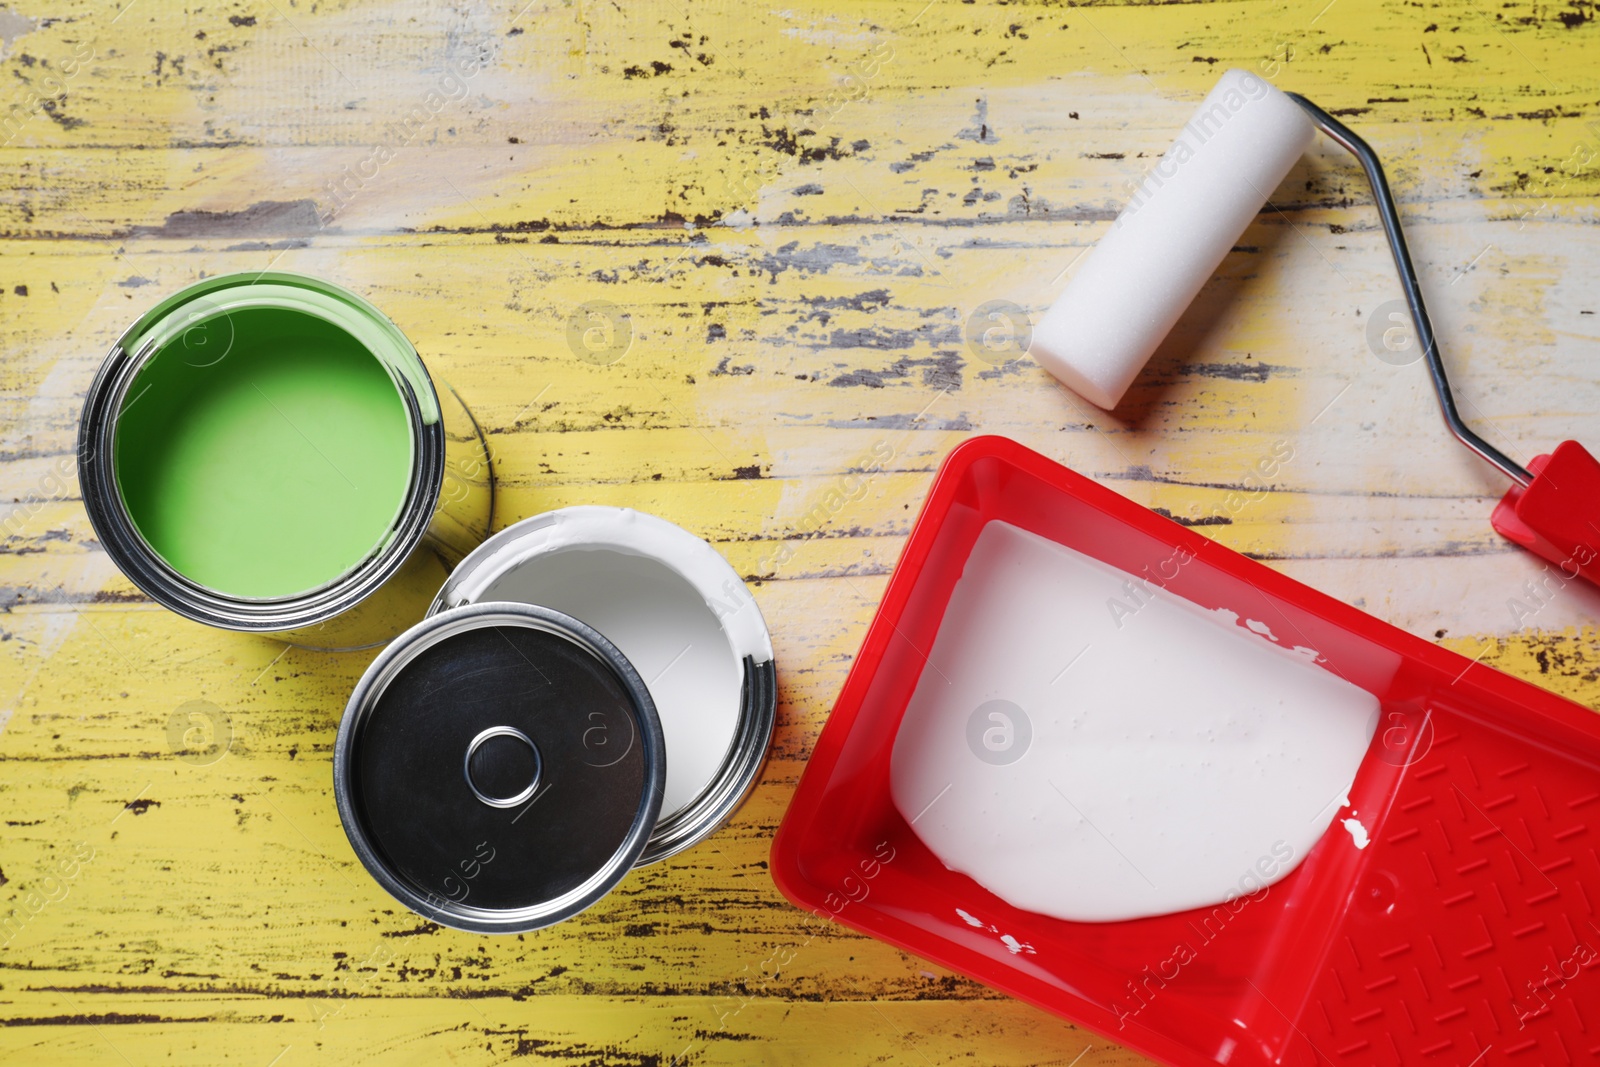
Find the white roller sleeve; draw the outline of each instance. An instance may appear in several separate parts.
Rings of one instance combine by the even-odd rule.
[[[1312,139],[1315,131],[1305,113],[1287,96],[1250,71],[1227,70],[1032,333],[1031,354],[1059,380],[1104,410],[1114,408],[1137,374]]]

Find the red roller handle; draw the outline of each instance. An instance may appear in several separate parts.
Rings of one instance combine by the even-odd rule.
[[[1500,534],[1561,568],[1567,578],[1582,577],[1600,586],[1600,462],[1576,441],[1564,441],[1549,455],[1536,456],[1527,468],[1533,479],[1528,486],[1514,485],[1505,495],[1492,514],[1491,523]]]

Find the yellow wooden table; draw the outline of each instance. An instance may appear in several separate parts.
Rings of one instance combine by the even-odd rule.
[[[839,927],[809,941],[766,873],[769,842],[939,458],[969,433],[1005,433],[1279,568],[1417,632],[1592,705],[1600,701],[1595,592],[1542,581],[1540,563],[1497,540],[1486,518],[1504,483],[1443,434],[1423,370],[1380,344],[1400,292],[1355,162],[1324,141],[1292,173],[1114,416],[1057,389],[1039,367],[968,346],[966,322],[987,301],[1010,301],[1036,318],[1219,73],[1237,65],[1312,97],[1364,133],[1385,157],[1468,419],[1520,460],[1568,436],[1599,443],[1600,32],[1593,4],[1323,0],[1177,5],[548,0],[442,4],[373,0],[18,0],[1,11],[0,334],[0,524],[0,1062],[24,1064],[491,1064],[524,1057],[576,1064],[1136,1064],[1116,1045]],[[621,504],[658,513],[710,539],[752,583],[779,653],[780,721],[764,782],[729,826],[697,849],[639,874],[581,918],[536,934],[495,939],[443,930],[400,909],[368,878],[345,843],[330,793],[330,749],[342,703],[371,654],[322,655],[191,624],[149,603],[106,561],[81,510],[72,459],[80,398],[114,336],[157,298],[205,275],[271,266],[323,276],[366,295],[397,321],[488,429],[499,488],[496,526],[564,504]]]

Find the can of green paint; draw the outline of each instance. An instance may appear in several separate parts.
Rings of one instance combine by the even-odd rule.
[[[83,499],[98,538],[123,573],[152,599],[193,620],[228,629],[267,634],[311,648],[346,649],[381,644],[421,618],[452,566],[484,539],[490,526],[493,488],[486,443],[469,410],[448,386],[437,390],[415,348],[389,319],[357,295],[323,281],[287,272],[217,276],[188,287],[149,310],[113,345],[88,393],[80,426],[78,460]]]

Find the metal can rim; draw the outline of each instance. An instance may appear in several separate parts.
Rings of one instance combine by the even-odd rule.
[[[424,536],[443,485],[445,470],[445,440],[436,387],[414,346],[384,314],[357,294],[317,278],[285,272],[254,272],[223,275],[197,282],[167,297],[137,319],[111,347],[87,393],[80,421],[77,457],[81,494],[93,529],[113,561],[137,588],[161,605],[192,620],[223,629],[270,634],[312,628],[345,613],[381,588],[400,568]],[[161,321],[189,303],[223,290],[258,283],[296,287],[345,301],[397,343],[397,351],[408,367],[394,381],[411,423],[413,456],[411,483],[387,542],[350,570],[320,587],[286,597],[263,599],[235,596],[203,586],[178,572],[150,547],[131,520],[116,482],[114,448],[118,410],[129,383],[153,353],[147,334]],[[127,345],[145,338],[131,352]]]

